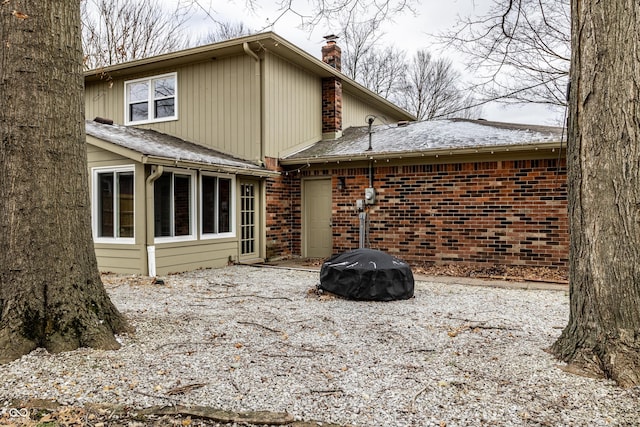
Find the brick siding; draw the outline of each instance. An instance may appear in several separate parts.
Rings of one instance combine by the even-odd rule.
[[[338,132],[342,131],[342,84],[341,80],[333,77],[322,79],[322,133],[329,133]]]
[[[557,159],[538,160],[507,160],[488,162],[401,166],[377,166],[373,168],[377,202],[368,208],[369,247],[390,253],[412,263],[433,263],[440,264],[461,263],[473,265],[502,264],[559,267],[566,267],[568,263],[568,224],[565,161],[557,168]],[[333,244],[335,253],[357,248],[359,240],[359,220],[355,202],[364,197],[364,189],[369,186],[369,167],[295,171],[268,182],[267,233],[269,253],[283,257],[301,255],[301,178],[312,176],[331,176],[333,189]],[[337,190],[338,177],[345,177],[345,190]]]

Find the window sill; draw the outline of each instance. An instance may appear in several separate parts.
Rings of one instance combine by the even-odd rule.
[[[131,245],[135,244],[135,238],[94,238],[94,243],[97,244],[106,244],[127,245]]]
[[[148,124],[160,123],[172,121],[177,121],[179,117],[175,116],[170,116],[172,117],[167,117],[159,119],[144,120],[136,121],[125,121],[125,126],[132,126]]]
[[[236,237],[235,232],[229,232],[231,233],[210,234],[203,234],[200,236],[200,240],[213,240],[230,238],[234,238]]]
[[[154,240],[154,244],[170,243],[181,242],[196,241],[197,239],[195,236],[191,235],[187,236],[169,237],[155,237]]]

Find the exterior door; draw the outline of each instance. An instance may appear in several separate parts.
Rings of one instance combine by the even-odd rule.
[[[254,259],[259,257],[259,229],[258,225],[259,211],[259,200],[258,195],[259,191],[259,182],[255,181],[242,181],[240,184],[240,259],[245,260]]]
[[[311,179],[303,181],[303,189],[304,217],[303,228],[304,228],[303,257],[324,258],[330,256],[333,250],[332,239],[332,195],[331,178],[327,179]]]

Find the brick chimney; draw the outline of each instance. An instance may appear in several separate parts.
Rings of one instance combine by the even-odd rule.
[[[326,45],[322,47],[322,61],[326,63],[337,70],[337,71],[341,72],[341,49],[336,43],[338,36],[334,35],[328,35],[323,37],[326,39]]]
[[[333,77],[322,78],[322,127],[323,139],[335,139],[342,136],[342,82],[340,78],[331,76]],[[341,71],[341,49],[336,43],[337,36],[334,35],[324,36],[328,43],[322,47],[322,60],[339,72]]]

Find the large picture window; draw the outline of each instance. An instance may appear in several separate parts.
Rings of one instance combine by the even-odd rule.
[[[121,242],[126,243],[134,243],[134,208],[135,204],[134,197],[134,188],[135,184],[133,167],[109,168],[93,168],[93,208],[93,229],[95,241]]]
[[[220,237],[232,234],[233,230],[232,197],[232,179],[230,178],[203,174],[201,177],[201,224],[203,237]]]
[[[125,120],[126,124],[136,124],[177,119],[177,73],[173,73],[144,79],[141,79],[125,82],[126,116]]]
[[[190,172],[166,172],[154,182],[154,226],[156,238],[179,239],[189,239],[194,238],[194,175]]]

